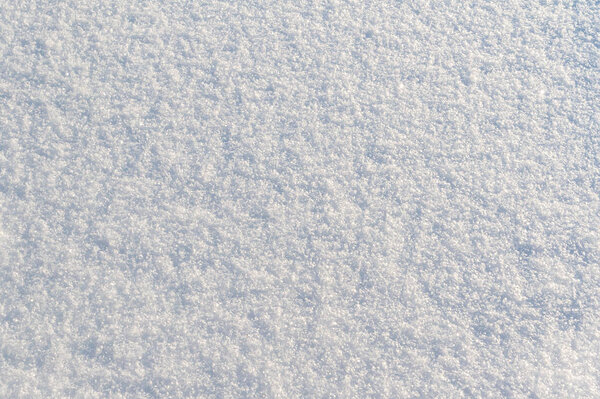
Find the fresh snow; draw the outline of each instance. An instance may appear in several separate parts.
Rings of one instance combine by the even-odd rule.
[[[487,1],[423,0],[219,1],[0,0],[0,398],[600,398],[600,2],[591,0]]]

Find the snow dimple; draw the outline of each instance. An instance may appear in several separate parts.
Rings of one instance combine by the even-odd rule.
[[[0,397],[597,397],[600,391],[599,305],[600,223],[600,131],[599,6],[593,2],[514,2],[508,5],[479,2],[297,2],[132,2],[40,2],[3,6],[0,22]]]

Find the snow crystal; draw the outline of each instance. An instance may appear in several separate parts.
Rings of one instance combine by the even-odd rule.
[[[596,1],[353,1],[172,1],[35,1],[0,3],[0,398],[244,398],[348,398],[475,397],[600,398],[600,4]]]

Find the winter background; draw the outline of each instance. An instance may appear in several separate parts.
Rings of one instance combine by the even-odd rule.
[[[369,0],[219,1],[0,0],[0,398],[600,398],[600,5],[599,1]]]

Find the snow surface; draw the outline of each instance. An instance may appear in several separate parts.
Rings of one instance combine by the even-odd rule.
[[[464,398],[600,398],[600,5],[599,1],[370,0],[219,1],[0,0],[0,398]]]

